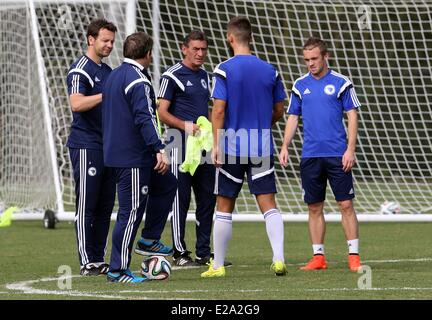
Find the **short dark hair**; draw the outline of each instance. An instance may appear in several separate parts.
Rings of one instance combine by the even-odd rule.
[[[133,60],[144,58],[147,54],[147,53],[152,51],[153,45],[153,40],[149,35],[144,32],[137,32],[128,36],[125,41],[123,47],[123,54],[125,58],[135,59]]]
[[[111,22],[103,18],[99,19],[97,19],[93,21],[88,25],[87,30],[86,38],[87,40],[87,44],[89,44],[88,40],[90,36],[97,38],[101,29],[106,29],[112,32],[116,33],[117,31],[117,27]]]
[[[320,52],[323,56],[328,53],[327,45],[325,41],[321,40],[320,38],[314,37],[310,37],[306,42],[303,47],[303,50],[310,50],[316,48],[314,47],[319,47],[320,51]]]
[[[183,41],[183,45],[188,46],[190,41],[195,40],[204,41],[208,42],[207,38],[204,32],[200,30],[193,30],[187,35],[186,35]]]
[[[252,29],[251,24],[247,18],[242,16],[238,16],[233,18],[228,22],[227,29],[228,32],[233,34],[234,36],[239,42],[244,43],[250,43],[252,39]]]

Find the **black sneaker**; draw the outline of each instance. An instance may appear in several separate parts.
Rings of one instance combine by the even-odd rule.
[[[105,263],[101,263],[103,264],[99,265],[100,274],[106,275],[107,273],[108,275],[109,269],[109,264]]]
[[[107,274],[109,269],[109,265],[106,263],[99,263],[101,264],[95,263],[89,263],[82,267],[80,271],[80,275],[87,276],[92,276],[105,275]]]
[[[193,260],[190,256],[191,251],[186,251],[180,254],[174,254],[173,259],[173,263],[175,266],[182,267],[195,267],[200,266],[199,264],[194,261]]]
[[[212,253],[209,255],[204,257],[200,257],[196,256],[195,261],[198,264],[202,266],[207,266],[211,263],[209,262],[214,259],[214,254]],[[224,266],[227,267],[233,266],[232,265],[232,263],[226,260],[224,262]]]

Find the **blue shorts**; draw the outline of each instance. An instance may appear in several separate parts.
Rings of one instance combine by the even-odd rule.
[[[230,198],[237,198],[243,184],[245,172],[246,174],[250,193],[254,195],[276,193],[276,188],[274,168],[274,160],[272,155],[271,157],[261,158],[251,158],[229,157],[225,157],[225,162],[221,167],[216,169],[215,194],[218,195]]]
[[[336,200],[337,201],[343,201],[355,198],[353,184],[352,171],[344,172],[342,168],[342,157],[327,157],[325,158],[303,158],[300,165],[303,194],[305,203],[311,204],[325,201],[326,194],[327,178],[329,182]]]

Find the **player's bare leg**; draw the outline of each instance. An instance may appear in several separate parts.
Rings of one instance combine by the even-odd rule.
[[[264,213],[271,209],[277,208],[276,207],[275,197],[272,193],[270,194],[260,194],[256,196],[257,201],[260,209],[262,213]]]
[[[349,251],[348,261],[350,270],[355,272],[359,270],[361,267],[359,252],[359,239],[358,222],[356,214],[354,208],[352,200],[345,200],[343,201],[338,201],[338,205],[340,209],[342,217],[342,224],[347,242]]]
[[[324,202],[317,202],[319,203],[308,204],[309,214],[309,232],[314,254],[313,258],[305,266],[300,268],[302,270],[313,270],[326,269],[327,267],[325,257],[324,242],[326,227],[323,210]]]
[[[222,196],[217,196],[217,211],[232,213],[234,209],[235,203],[235,198],[230,198]]]
[[[342,215],[342,224],[345,234],[347,240],[359,239],[358,238],[358,222],[356,214],[353,205],[353,201],[351,200],[346,200],[342,201],[337,202],[340,209],[340,211]]]
[[[308,205],[309,215],[309,229],[310,237],[312,244],[324,244],[324,240],[325,236],[326,226],[323,212],[324,202],[320,202]]]

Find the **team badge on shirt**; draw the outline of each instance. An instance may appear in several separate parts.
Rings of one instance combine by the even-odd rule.
[[[204,89],[207,89],[207,82],[203,79],[201,79],[201,83]]]
[[[328,95],[333,95],[335,92],[335,86],[331,84],[327,85],[326,85],[324,89],[324,92]]]
[[[88,174],[91,176],[95,176],[97,172],[96,168],[94,167],[90,167],[88,170]]]

